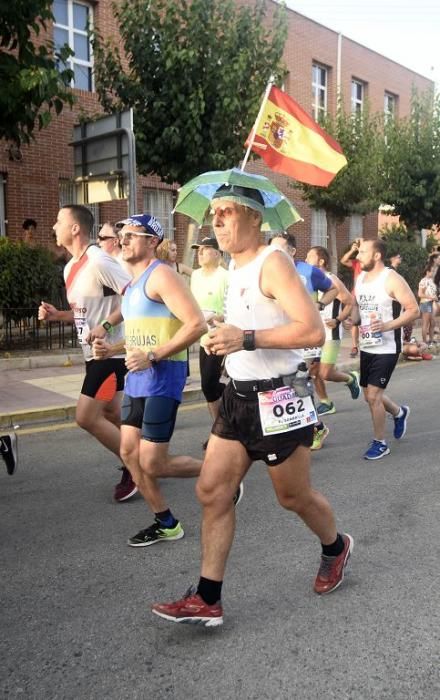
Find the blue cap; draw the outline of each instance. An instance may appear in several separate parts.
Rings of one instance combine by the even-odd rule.
[[[153,215],[147,214],[138,214],[117,222],[116,226],[121,227],[127,225],[143,228],[145,232],[157,237],[162,241],[164,237],[164,233],[161,224]]]

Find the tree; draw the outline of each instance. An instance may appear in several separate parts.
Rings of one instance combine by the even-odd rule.
[[[52,40],[45,40],[37,47],[34,42],[41,32],[53,18],[51,8],[53,0],[14,0],[10,2],[3,0],[0,17],[0,138],[11,140],[17,144],[28,143],[32,140],[36,128],[41,129],[49,125],[54,111],[57,115],[62,111],[64,103],[73,104],[74,98],[69,86],[73,75],[70,69],[58,70],[58,63],[64,64],[71,52],[67,45],[55,52]]]
[[[440,95],[435,98],[429,93],[423,96],[413,93],[410,117],[398,120],[389,120],[386,126],[386,154],[384,164],[385,191],[384,200],[387,204],[394,206],[394,211],[409,228],[421,229],[425,228],[429,229],[440,224]]]
[[[430,240],[426,249],[421,247],[417,239],[418,238],[414,230],[408,229],[403,225],[396,225],[384,226],[379,232],[380,237],[386,242],[387,259],[400,253],[402,257],[402,262],[398,269],[398,273],[404,277],[415,294],[417,294],[418,284],[423,275],[423,271],[427,262],[429,251],[434,242],[434,239]]]
[[[348,164],[338,174],[327,188],[308,185],[298,182],[293,183],[294,187],[302,191],[302,195],[312,208],[324,210],[326,214],[332,270],[336,272],[337,266],[336,226],[352,213],[365,214],[377,209],[382,199],[377,175],[380,170],[383,157],[383,136],[381,118],[377,115],[371,115],[368,109],[356,114],[346,113],[340,101],[336,116],[328,115],[321,121],[321,126],[340,143]]]
[[[103,41],[99,34],[93,38],[97,92],[106,111],[133,107],[138,169],[141,174],[155,173],[168,183],[184,182],[203,171],[225,169],[237,164],[243,155],[243,145],[248,134],[250,117],[256,114],[267,82],[272,72],[279,78],[284,74],[281,59],[287,34],[287,25],[284,8],[276,8],[271,27],[267,29],[267,10],[264,0],[258,0],[253,8],[240,6],[233,0],[154,0],[123,0],[113,6],[122,40],[123,55],[113,40]]]

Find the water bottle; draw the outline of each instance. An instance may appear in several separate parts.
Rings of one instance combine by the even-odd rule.
[[[313,392],[313,387],[312,382],[309,375],[309,371],[306,363],[303,360],[298,366],[293,383],[293,387],[298,397],[312,396]]]

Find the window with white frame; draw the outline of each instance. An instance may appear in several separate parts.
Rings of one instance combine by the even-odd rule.
[[[67,205],[77,203],[77,187],[74,181],[67,179],[59,179],[59,206],[60,208]],[[98,233],[101,227],[99,204],[96,203],[92,204],[83,205],[92,213],[94,219],[94,223],[91,235],[92,240],[96,241]]]
[[[362,113],[363,109],[365,94],[365,85],[360,81],[353,79],[351,85],[351,111],[353,114]]]
[[[349,225],[349,241],[351,242],[359,238],[362,238],[363,234],[363,216],[359,214],[354,214],[350,216]]]
[[[74,74],[71,87],[88,91],[93,91],[93,78],[92,74],[93,62],[91,43],[87,32],[92,27],[93,13],[92,6],[88,3],[71,0],[54,0],[53,6],[54,22],[54,43],[57,50],[66,43],[75,53],[67,61],[67,66],[73,70]]]
[[[311,219],[311,246],[318,246],[327,247],[327,223],[326,212],[323,210],[317,210],[313,209]]]
[[[314,119],[317,121],[326,114],[327,110],[328,73],[328,69],[317,64],[312,64],[312,111]]]
[[[143,211],[153,215],[157,218],[162,226],[166,238],[174,238],[174,219],[172,211],[173,209],[173,192],[169,190],[159,189],[143,189]]]
[[[396,96],[390,93],[386,92],[384,94],[384,109],[385,121],[392,120],[396,117],[396,106],[397,100]]]
[[[6,191],[6,178],[5,174],[0,172],[0,237],[6,236],[6,205],[5,207],[6,197],[5,195]]]

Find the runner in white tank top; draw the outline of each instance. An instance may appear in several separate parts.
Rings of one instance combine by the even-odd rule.
[[[286,375],[294,373],[301,359],[301,347],[321,345],[324,341],[324,329],[317,309],[290,260],[283,252],[261,245],[261,227],[264,202],[259,190],[234,186],[221,186],[212,201],[214,231],[221,249],[231,254],[232,260],[225,323],[210,331],[205,346],[210,353],[227,356],[227,368],[232,378],[222,395],[218,416],[213,426],[196,491],[203,506],[202,539],[203,562],[198,587],[176,602],[154,604],[153,612],[169,621],[198,623],[207,626],[222,625],[221,591],[226,562],[233,541],[235,520],[232,497],[254,460],[263,459],[267,465],[279,503],[285,508],[298,514],[320,540],[325,554],[313,588],[319,594],[331,592],[341,584],[353,544],[351,536],[338,534],[330,505],[324,497],[311,487],[309,473],[313,426],[316,415],[310,396],[295,391],[295,382],[290,383]]]
[[[357,280],[355,288],[356,303],[353,312],[353,321],[359,325],[360,357],[360,383],[364,390],[365,398],[369,405],[373,423],[373,440],[363,456],[368,460],[377,460],[389,454],[390,450],[385,440],[385,424],[386,412],[390,413],[394,419],[394,438],[399,439],[405,435],[409,406],[399,406],[383,393],[390,379],[401,350],[401,327],[409,324],[420,315],[416,299],[405,280],[395,271],[385,267],[384,262],[386,251],[384,242],[380,239],[376,240],[362,241],[358,255],[362,271]]]
[[[38,314],[41,320],[74,322],[86,364],[86,373],[76,408],[76,418],[78,425],[87,431],[119,458],[120,450],[120,404],[126,370],[123,355],[103,361],[93,360],[91,341],[95,338],[111,338],[114,343],[123,338],[122,317],[120,313],[120,295],[123,289],[130,281],[130,277],[114,259],[92,244],[90,237],[93,224],[93,217],[88,209],[80,205],[68,205],[60,209],[54,228],[57,244],[67,249],[72,256],[64,271],[67,293],[70,310],[59,310],[46,302],[41,303]],[[136,493],[137,488],[126,469],[122,467],[123,472],[121,482],[115,486],[114,496],[117,501],[126,500]]]

